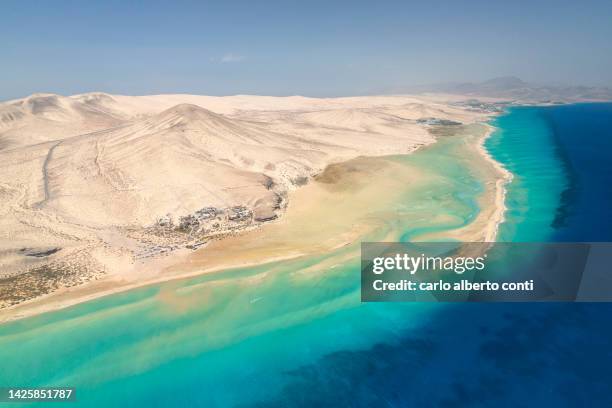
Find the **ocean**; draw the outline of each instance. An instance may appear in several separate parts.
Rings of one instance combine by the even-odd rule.
[[[612,304],[363,304],[359,302],[359,260],[353,246],[326,254],[146,287],[0,326],[0,386],[75,386],[78,401],[69,406],[262,406],[417,406],[421,407],[612,406],[609,387],[612,382],[612,329],[609,323]],[[560,106],[512,108],[492,122],[498,129],[485,143],[492,156],[515,175],[508,187],[506,222],[499,227],[501,241],[612,241],[612,219],[608,211],[612,200],[612,104],[577,104]],[[406,196],[384,208],[386,231],[365,238],[374,240],[393,232],[398,240],[413,240],[432,231],[452,230],[469,224],[479,212],[476,196],[484,189],[462,152],[465,139],[448,137],[417,154],[391,159],[421,168],[432,180],[427,187],[406,190]]]
[[[499,130],[487,141],[487,149],[516,177],[508,189],[507,202],[507,221],[501,229],[500,240],[520,242],[540,241],[571,242],[606,242],[612,240],[612,215],[609,210],[612,200],[612,167],[610,151],[612,144],[612,103],[586,103],[545,107],[519,107],[511,109],[509,114],[497,118],[493,123]]]

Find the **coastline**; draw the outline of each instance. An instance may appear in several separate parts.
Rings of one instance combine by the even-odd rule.
[[[0,324],[61,309],[122,292],[170,281],[185,279],[229,269],[256,266],[303,257],[311,254],[334,250],[349,245],[374,227],[366,223],[357,227],[349,222],[345,225],[353,225],[353,230],[343,233],[339,230],[339,238],[332,242],[316,243],[306,243],[302,249],[298,245],[292,249],[283,248],[279,251],[263,246],[250,248],[250,243],[268,239],[279,228],[273,226],[291,222],[284,217],[255,230],[243,232],[234,236],[212,242],[208,245],[194,252],[183,252],[155,261],[151,266],[158,272],[145,274],[138,279],[129,281],[119,275],[102,280],[92,282],[81,287],[68,288],[0,310]],[[483,145],[496,128],[487,124],[487,130],[478,140],[474,148],[496,171],[493,205],[491,215],[483,214],[486,219],[484,230],[479,232],[486,242],[494,241],[500,225],[504,220],[506,185],[513,176],[493,159]],[[299,201],[294,195],[305,197],[317,189],[310,184],[293,192],[293,213],[300,214]],[[383,159],[362,157],[338,164],[341,168],[349,163],[365,162],[378,167]],[[228,257],[236,247],[244,251],[244,255]],[[217,254],[216,259],[210,260],[210,254]],[[485,196],[482,201],[492,201]],[[417,174],[412,176],[416,180],[420,177]],[[297,230],[304,225],[297,223]],[[392,171],[384,168],[387,172],[391,175]],[[261,251],[262,247],[268,251]]]
[[[166,257],[148,261],[147,271],[141,272],[136,276],[111,275],[96,281],[91,281],[79,286],[62,288],[56,291],[0,310],[0,324],[66,308],[108,296],[136,289],[171,281],[186,279],[226,270],[249,267],[296,259],[324,250],[331,251],[348,245],[357,237],[362,234],[363,229],[337,235],[338,239],[330,245],[319,243],[313,246],[310,241],[301,249],[297,248],[288,250],[280,246],[268,244],[267,252],[257,248],[257,254],[253,255],[250,245],[256,245],[275,232],[267,233],[269,229],[283,230],[283,224],[289,224],[298,229],[307,225],[296,224],[291,218],[307,221],[300,213],[311,207],[306,201],[312,201],[312,190],[316,190],[316,183],[311,183],[291,192],[288,202],[291,213],[286,208],[283,212],[283,216],[270,223],[263,224],[257,228],[246,229],[236,234],[213,240],[195,251],[179,250]],[[329,165],[321,174],[335,166],[345,166],[351,163],[362,161],[375,163],[385,157],[360,157]],[[197,264],[197,257],[209,259],[209,253],[216,255],[218,259],[207,265]],[[236,247],[240,249],[242,256],[236,254]],[[279,250],[285,254],[278,255]],[[293,233],[284,233],[289,236]]]
[[[485,242],[495,242],[498,234],[500,225],[505,221],[505,214],[507,210],[506,201],[507,190],[506,188],[507,184],[511,182],[513,177],[512,173],[505,168],[501,163],[494,159],[487,149],[485,145],[486,142],[497,129],[493,125],[487,124],[488,131],[486,133],[481,139],[477,147],[482,156],[493,165],[502,176],[495,182],[495,211],[492,219],[485,233]]]
[[[446,238],[450,238],[468,242],[495,242],[497,238],[499,227],[505,220],[505,214],[507,209],[505,201],[507,192],[506,186],[512,179],[513,175],[491,156],[485,146],[486,141],[497,129],[488,122],[479,124],[486,129],[482,134],[478,136],[469,144],[470,148],[464,153],[472,158],[469,165],[479,175],[485,189],[479,200],[479,214],[467,225],[441,233],[432,233],[421,235],[417,238],[424,240]],[[489,117],[492,120],[497,115]]]

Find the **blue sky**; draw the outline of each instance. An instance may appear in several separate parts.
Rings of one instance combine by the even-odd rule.
[[[175,93],[179,92],[220,95],[246,94],[334,96],[391,92],[413,85],[452,81],[476,81],[498,76],[514,75],[533,82],[612,86],[612,1],[361,1],[164,1],[5,1],[0,2],[0,99],[16,98],[36,92],[70,94],[94,91],[129,94]]]

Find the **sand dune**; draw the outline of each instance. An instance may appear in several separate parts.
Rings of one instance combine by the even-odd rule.
[[[108,275],[136,280],[141,269],[151,270],[166,255],[196,248],[208,240],[254,227],[282,215],[289,192],[303,185],[330,164],[362,156],[405,154],[434,141],[430,127],[416,121],[428,116],[470,123],[485,118],[485,114],[462,109],[442,101],[403,96],[329,98],[237,96],[221,97],[186,95],[127,96],[92,93],[67,97],[49,94],[38,94],[0,104],[0,277],[0,307]]]
[[[103,94],[91,94],[77,98],[66,97],[50,94],[36,94],[26,98],[0,104],[0,149],[5,150],[69,137],[85,133],[117,126],[127,119],[126,115],[116,108],[116,103],[110,96]]]

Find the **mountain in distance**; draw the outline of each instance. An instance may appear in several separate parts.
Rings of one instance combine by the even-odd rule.
[[[612,100],[612,89],[605,87],[597,87],[562,85],[546,85],[530,83],[513,76],[505,76],[491,79],[481,82],[443,83],[403,88],[398,91],[402,93],[438,93],[453,94],[474,97],[486,97],[511,100],[519,102],[534,103],[574,102],[587,101],[607,101]]]

